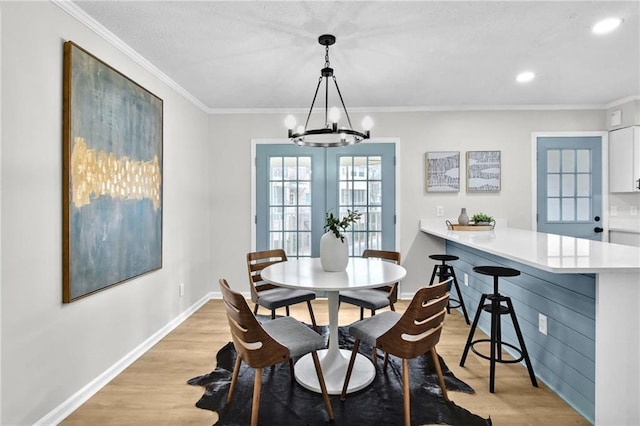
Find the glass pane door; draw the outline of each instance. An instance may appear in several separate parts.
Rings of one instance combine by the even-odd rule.
[[[602,210],[601,155],[601,137],[541,137],[537,139],[538,151],[538,192],[537,196],[538,218],[538,231],[591,239],[600,239]]]
[[[258,145],[256,151],[256,191],[257,205],[256,232],[258,249],[284,248],[288,255],[298,257],[319,256],[319,240],[323,233],[325,212],[333,212],[341,217],[347,214],[347,210],[356,210],[364,215],[359,222],[348,229],[351,256],[359,256],[365,248],[395,250],[395,144],[366,144],[341,148],[311,148],[288,145]]]

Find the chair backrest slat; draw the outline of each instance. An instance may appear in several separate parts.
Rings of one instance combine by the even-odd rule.
[[[451,278],[443,282],[432,286],[421,288],[415,295],[407,308],[397,323],[389,330],[377,339],[376,346],[382,350],[403,358],[409,359],[424,353],[437,344],[439,340],[449,298],[448,288]]]
[[[252,301],[257,304],[258,294],[261,291],[278,287],[268,283],[264,283],[261,277],[262,270],[271,265],[287,260],[286,252],[282,249],[273,249],[247,253],[246,258]]]
[[[226,280],[222,278],[219,283],[223,298],[232,337],[237,353],[245,363],[254,368],[263,368],[286,360],[289,356],[289,350],[271,337],[263,328],[250,309],[244,297],[239,293],[232,290]]]

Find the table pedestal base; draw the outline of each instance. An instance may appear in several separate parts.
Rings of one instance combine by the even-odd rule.
[[[319,356],[328,394],[333,395],[337,395],[341,394],[348,365],[351,354],[350,350],[342,349],[338,351],[334,350],[321,350],[317,351]],[[375,367],[369,359],[359,353],[356,358],[352,374],[347,392],[350,393],[360,390],[368,386],[375,379]],[[320,393],[321,392],[311,353],[299,359],[295,365],[295,376],[296,380],[300,385],[309,390]]]

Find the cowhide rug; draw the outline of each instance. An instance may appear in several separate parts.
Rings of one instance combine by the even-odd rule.
[[[383,354],[379,353],[376,376],[372,384],[362,390],[348,395],[346,401],[341,401],[339,395],[330,395],[335,417],[333,424],[329,422],[321,395],[307,390],[291,380],[288,362],[264,369],[259,414],[260,425],[296,426],[307,425],[403,425],[402,374],[402,361],[390,355],[386,372],[382,368]],[[217,412],[220,418],[215,425],[246,425],[250,423],[254,373],[246,364],[242,364],[235,393],[231,403],[226,402],[236,355],[233,344],[229,342],[217,353],[217,366],[211,373],[188,380],[188,384],[203,386],[205,390],[196,407]],[[491,426],[491,419],[484,419],[451,402],[447,403],[442,397],[430,354],[410,360],[411,408],[412,425],[437,424],[476,426]],[[470,386],[456,378],[440,357],[440,362],[448,391],[475,393]],[[352,349],[354,340],[348,333],[348,327],[339,327],[339,342],[341,348]],[[370,359],[371,347],[363,343],[358,351]],[[328,326],[318,326],[326,341],[328,337]],[[449,399],[455,399],[455,393],[449,393]]]

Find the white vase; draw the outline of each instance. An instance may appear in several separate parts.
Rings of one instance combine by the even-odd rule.
[[[327,232],[321,237],[320,244],[320,259],[323,270],[330,272],[340,272],[345,271],[349,260],[348,253],[348,238],[344,236],[344,243],[331,232]]]
[[[460,216],[458,218],[458,223],[461,225],[465,225],[465,226],[469,224],[469,216],[467,215],[466,208],[463,208],[462,207]]]

